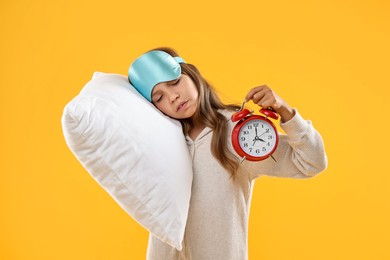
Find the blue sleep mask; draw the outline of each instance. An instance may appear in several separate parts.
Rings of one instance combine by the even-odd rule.
[[[178,78],[181,74],[181,68],[179,63],[186,63],[181,57],[173,57],[167,53],[163,51],[151,51],[142,55],[133,62],[130,67],[128,73],[128,77],[130,82],[137,90],[144,97],[151,102],[152,101],[151,96],[152,91],[155,85],[159,83],[174,80]]]

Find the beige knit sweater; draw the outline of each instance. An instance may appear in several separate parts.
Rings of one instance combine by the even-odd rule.
[[[272,176],[292,178],[311,178],[327,168],[327,160],[322,139],[320,135],[313,127],[310,121],[305,121],[295,108],[295,115],[290,121],[280,124],[286,134],[280,134],[279,144],[274,154],[277,163],[270,158],[263,161],[257,162],[244,161],[240,166],[237,176],[233,181],[228,172],[214,159],[210,149],[212,130],[206,127],[193,142],[187,135],[187,144],[193,159],[193,169],[194,175],[189,212],[183,244],[183,250],[179,251],[150,235],[147,253],[147,260],[171,260],[178,259],[207,260],[243,260],[248,259],[248,219],[253,185],[255,179],[264,176]],[[232,114],[228,111],[220,111],[228,120]],[[229,121],[229,134],[235,124]],[[232,149],[229,135],[230,150]]]

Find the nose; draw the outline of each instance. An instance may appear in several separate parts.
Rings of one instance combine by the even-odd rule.
[[[170,103],[174,103],[180,96],[178,92],[174,91],[173,91],[170,93],[169,94]]]

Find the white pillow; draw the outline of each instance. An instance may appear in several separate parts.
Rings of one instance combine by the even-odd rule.
[[[164,115],[138,93],[129,82],[127,77],[122,75],[96,72],[91,81],[87,83],[80,93],[65,106],[62,117],[62,127],[66,142],[70,149],[88,172],[113,198],[121,207],[141,225],[158,238],[181,251],[188,212],[192,180],[192,167],[189,153],[180,123]]]

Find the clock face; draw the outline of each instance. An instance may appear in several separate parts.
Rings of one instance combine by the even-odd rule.
[[[241,148],[244,152],[253,157],[261,157],[266,156],[272,153],[277,143],[277,139],[276,132],[273,126],[268,122],[264,120],[260,119],[252,119],[243,124],[239,131],[238,136],[238,141]]]

